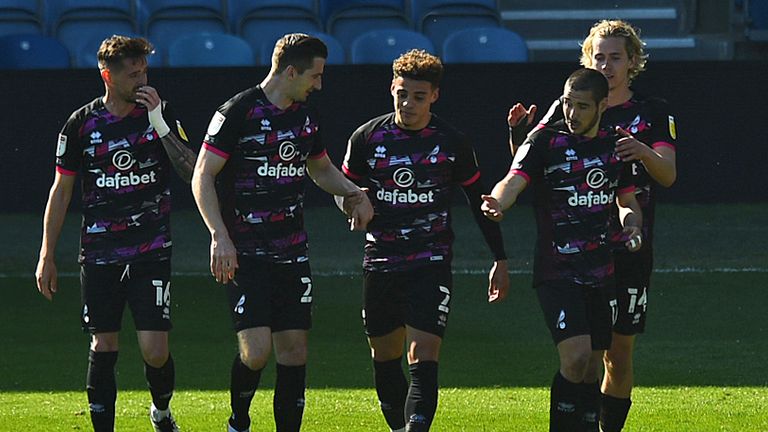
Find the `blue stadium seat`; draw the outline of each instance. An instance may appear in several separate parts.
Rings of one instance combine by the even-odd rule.
[[[61,42],[76,56],[83,45],[94,39],[103,39],[114,34],[134,34],[138,31],[135,12],[135,4],[130,0],[60,0],[49,3],[48,14],[51,23],[51,33]]]
[[[325,64],[333,65],[344,64],[346,61],[346,54],[344,49],[340,42],[332,36],[328,34],[316,32],[311,34],[324,42],[328,49],[328,57]]]
[[[345,49],[349,50],[354,39],[363,33],[374,30],[395,29],[412,29],[410,20],[405,13],[405,5],[404,0],[321,0],[321,16],[326,24],[326,32],[334,36],[342,45]]]
[[[144,34],[154,43],[161,48],[169,46],[171,42],[183,35],[205,32],[210,33],[228,33],[228,27],[224,14],[224,8],[221,0],[138,0],[140,21],[144,23]]]
[[[491,28],[476,28],[460,30],[448,36],[444,42],[442,53],[442,60],[446,63],[501,63],[524,62],[528,61],[528,50],[524,39],[516,33],[503,28],[489,27]]]
[[[43,23],[41,2],[38,0],[3,0],[0,4],[0,35],[21,34],[43,34],[45,31]]]
[[[247,42],[236,36],[225,34],[210,34],[202,33],[186,36],[178,39],[169,46],[166,59],[166,65],[172,67],[207,67],[240,66],[254,66],[254,57],[253,52]]]
[[[389,64],[400,55],[414,48],[422,49],[434,54],[435,50],[434,46],[429,39],[419,33],[408,30],[396,29],[391,29],[387,30],[376,30],[362,34],[353,41],[350,52],[350,63],[355,64]]]
[[[768,41],[768,1],[762,0],[746,0],[744,5],[747,16],[747,37],[752,40],[763,42]]]
[[[72,53],[74,57],[73,62],[73,67],[78,68],[94,68],[98,67],[97,54],[99,48],[104,39],[112,35],[111,34],[104,37],[96,36],[83,42],[77,51]],[[147,58],[150,67],[163,67],[163,53],[155,46],[155,52]],[[125,36],[136,37],[141,35],[129,33],[120,33]]]
[[[428,37],[440,49],[448,35],[458,30],[466,28],[489,27],[501,27],[501,19],[496,0],[412,0],[412,6],[411,13],[417,29]]]
[[[38,35],[7,35],[0,37],[0,69],[45,69],[68,68],[70,64],[69,52],[61,43],[54,38]]]

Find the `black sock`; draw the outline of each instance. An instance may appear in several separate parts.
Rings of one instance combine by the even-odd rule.
[[[170,354],[165,364],[159,368],[153,367],[145,362],[145,375],[154,405],[157,409],[162,411],[168,409],[169,403],[172,397],[175,386],[175,369],[173,360]]]
[[[255,392],[258,386],[262,370],[253,371],[243,364],[238,353],[233,362],[231,371],[230,392],[232,414],[229,421],[230,425],[236,429],[241,431],[246,429],[250,426],[249,408]]]
[[[118,351],[108,352],[95,352],[91,350],[89,353],[89,362],[86,380],[86,388],[88,397],[91,421],[95,432],[111,432],[114,430],[115,411],[115,404],[117,393],[116,381],[114,368],[117,360],[118,355]]]
[[[306,366],[286,366],[278,363],[276,366],[276,379],[274,397],[274,415],[277,432],[297,432],[300,430],[305,402],[305,394]]]
[[[433,361],[423,361],[409,366],[411,382],[406,401],[405,411],[405,415],[407,422],[406,431],[411,432],[417,432],[428,431],[433,420],[436,411],[438,400],[438,363]]]
[[[631,404],[631,400],[628,398],[616,398],[605,394],[601,394],[600,419],[600,427],[605,432],[618,432],[622,430],[629,412]]]
[[[581,384],[573,383],[564,378],[558,370],[553,380],[551,388],[550,405],[550,432],[571,432],[580,430],[581,419],[579,414],[578,405]]]
[[[585,432],[599,432],[598,418],[600,409],[600,388],[598,381],[591,383],[580,383],[581,388],[579,404],[579,410],[581,413],[581,423]]]
[[[382,362],[373,360],[374,372],[374,382],[380,405],[381,410],[390,429],[395,430],[405,427],[404,410],[405,403],[408,392],[408,382],[404,374],[402,367],[402,356],[396,359]]]

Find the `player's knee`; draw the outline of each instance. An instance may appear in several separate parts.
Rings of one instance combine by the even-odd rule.
[[[586,377],[590,363],[591,351],[585,350],[575,350],[561,357],[561,370],[565,378],[573,382],[582,382]]]
[[[605,368],[607,373],[614,377],[618,377],[632,373],[632,362],[631,351],[628,356],[626,352],[606,352],[606,353],[603,359]]]
[[[296,344],[283,348],[276,352],[276,359],[278,363],[288,366],[297,366],[306,364],[307,358],[307,347],[302,344]]]
[[[142,353],[145,363],[155,368],[160,368],[164,366],[168,359],[169,355],[167,348],[163,347],[154,347],[143,351]]]
[[[263,369],[266,365],[271,351],[257,348],[251,348],[246,350],[241,350],[240,354],[241,362],[249,369],[255,371]]]
[[[119,347],[117,334],[111,333],[102,333],[100,334],[94,334],[91,339],[91,344],[90,349],[95,352],[107,352],[118,351]]]

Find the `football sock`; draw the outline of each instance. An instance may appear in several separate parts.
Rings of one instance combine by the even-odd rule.
[[[617,398],[605,394],[601,394],[600,419],[599,419],[601,429],[605,432],[620,432],[624,426],[632,401],[628,398]]]
[[[587,383],[585,382],[580,384],[581,389],[579,403],[579,409],[581,413],[581,421],[583,428],[582,430],[586,432],[599,432],[598,416],[600,409],[600,391],[599,382]]]
[[[274,396],[274,416],[277,432],[297,432],[300,430],[305,402],[305,396],[306,366],[286,366],[278,363],[276,366],[276,380]]]
[[[239,353],[235,357],[231,370],[230,395],[232,414],[229,421],[230,425],[234,428],[241,431],[245,430],[250,426],[249,408],[255,392],[258,386],[262,370],[253,371],[244,364],[243,365]]]
[[[89,355],[89,362],[86,380],[86,387],[89,404],[90,416],[95,432],[110,432],[114,431],[115,409],[115,404],[117,393],[115,373],[114,369],[118,355],[118,351],[106,352],[97,352],[90,350]]]
[[[417,432],[428,431],[436,411],[438,400],[438,363],[433,361],[423,361],[409,366],[411,382],[405,405],[405,416],[407,421],[406,432]]]
[[[169,403],[172,397],[175,386],[175,369],[173,360],[170,354],[165,364],[159,368],[153,367],[145,362],[145,375],[155,408],[160,411],[164,411],[168,409]]]
[[[580,397],[579,398],[581,384],[573,383],[564,378],[558,370],[553,380],[551,388],[550,403],[550,432],[571,432],[580,430],[581,419],[577,407]]]
[[[408,383],[402,368],[402,356],[395,359],[381,362],[373,360],[374,372],[374,382],[380,405],[381,410],[390,429],[395,431],[404,428],[405,424],[404,413],[404,408],[406,399],[408,392]]]

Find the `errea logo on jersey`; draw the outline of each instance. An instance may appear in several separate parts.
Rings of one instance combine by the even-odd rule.
[[[110,188],[119,189],[123,187],[151,184],[157,182],[156,174],[153,170],[148,173],[139,175],[131,172],[126,175],[118,172],[110,176],[103,172],[96,180],[96,186],[100,188]],[[135,160],[132,154],[126,150],[120,150],[113,155],[112,164],[121,171],[125,171],[129,169],[135,164]]]
[[[402,203],[414,204],[419,203],[425,204],[434,202],[434,192],[432,191],[422,193],[418,193],[411,190],[403,191],[396,189],[392,191],[388,191],[381,189],[376,192],[377,199],[381,201],[388,202],[393,204]],[[403,188],[411,187],[415,182],[415,173],[409,168],[403,167],[396,170],[393,175],[393,180],[396,185]]]

